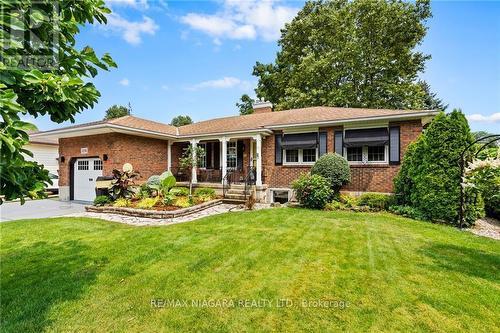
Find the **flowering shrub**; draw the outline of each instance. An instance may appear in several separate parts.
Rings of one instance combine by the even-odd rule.
[[[479,194],[484,201],[485,210],[488,215],[496,218],[500,218],[500,158],[492,158],[490,157],[483,160],[477,159],[470,163],[465,170],[465,174],[462,185],[467,192]]]

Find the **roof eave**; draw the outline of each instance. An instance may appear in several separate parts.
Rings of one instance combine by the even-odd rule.
[[[119,133],[164,139],[175,139],[177,135],[175,135],[142,129],[135,128],[109,123],[102,123],[104,124],[99,124],[74,128],[68,128],[36,133],[31,135],[34,138],[65,138],[110,133]]]
[[[178,136],[177,135],[177,139],[183,139],[203,137],[220,137],[236,135],[249,134],[247,135],[258,134],[268,134],[268,135],[272,134],[272,130],[271,130],[267,128],[259,128],[257,129],[248,129],[236,131],[216,132],[211,133],[189,134],[182,134]]]
[[[416,112],[405,114],[376,116],[372,116],[359,118],[352,118],[337,120],[318,121],[298,123],[288,124],[284,124],[270,125],[265,127],[267,128],[276,130],[278,129],[289,128],[293,127],[316,126],[331,126],[340,125],[348,123],[352,123],[374,121],[392,121],[405,120],[420,119],[425,117],[438,115],[439,111],[433,110],[428,110],[430,111]]]

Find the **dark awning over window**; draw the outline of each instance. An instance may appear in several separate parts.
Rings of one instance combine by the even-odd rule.
[[[318,147],[317,146],[318,135],[317,131],[312,133],[288,134],[284,134],[282,141],[282,149],[309,149]]]
[[[388,128],[370,128],[368,129],[346,130],[344,140],[344,146],[348,147],[367,146],[375,146],[384,145],[388,143],[389,139]]]

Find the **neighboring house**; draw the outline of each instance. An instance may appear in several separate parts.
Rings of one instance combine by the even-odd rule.
[[[143,181],[154,174],[159,174],[169,168],[180,181],[188,180],[191,173],[195,184],[221,189],[224,182],[240,183],[251,178],[256,185],[258,200],[272,202],[277,194],[290,193],[291,183],[302,173],[308,172],[316,160],[323,154],[335,152],[345,156],[351,165],[352,181],[342,190],[357,192],[393,192],[393,179],[399,169],[399,165],[409,143],[415,140],[422,131],[423,127],[438,112],[428,111],[316,107],[273,112],[271,103],[259,102],[254,107],[256,112],[250,115],[219,118],[178,127],[129,116],[68,127],[36,134],[37,137],[59,139],[59,153],[60,197],[64,200],[92,200],[94,196],[95,178],[101,175],[110,175],[113,168],[121,168],[124,163],[129,162],[140,172]],[[206,152],[202,167],[189,171],[179,169],[179,158],[188,144],[202,146]]]
[[[32,137],[39,132],[31,132],[29,134],[30,138],[29,143],[23,147],[33,153],[33,157],[27,156],[26,154],[25,159],[29,161],[35,161],[39,164],[44,165],[44,168],[49,171],[53,184],[48,186],[50,190],[51,189],[57,189],[57,183],[59,166],[58,157],[59,157],[58,140],[55,138]]]

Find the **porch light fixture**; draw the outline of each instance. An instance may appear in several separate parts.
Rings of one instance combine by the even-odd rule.
[[[108,155],[107,154],[103,154],[103,161],[107,161],[108,159]]]
[[[62,163],[66,162],[65,161],[65,157],[64,156],[60,156],[59,161]]]

